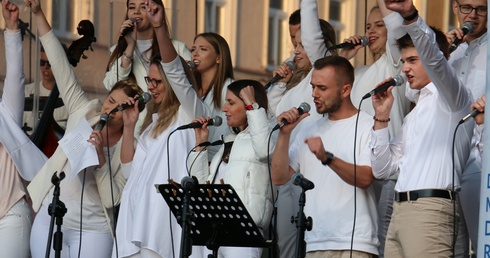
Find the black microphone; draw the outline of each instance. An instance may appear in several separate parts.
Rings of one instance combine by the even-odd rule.
[[[181,181],[181,185],[182,189],[186,191],[190,191],[194,189],[199,183],[197,178],[194,176],[184,176]]]
[[[137,101],[139,101],[138,108],[140,112],[143,110],[146,104],[146,103],[150,101],[152,97],[152,94],[149,92],[145,92],[140,96],[138,97]],[[135,105],[125,103],[127,104],[123,104],[113,109],[109,114],[111,114],[134,106]]]
[[[96,125],[94,129],[94,131],[101,131],[105,125],[106,125],[109,118],[109,115],[105,113],[103,113],[100,115],[100,119],[99,121]]]
[[[213,142],[212,143],[208,141],[203,142],[197,145],[197,147],[202,147],[213,146],[222,145],[224,142],[222,140],[218,140]]]
[[[196,65],[192,60],[188,60],[190,61],[186,61],[187,64],[191,70],[195,69]]]
[[[387,90],[390,86],[400,86],[406,83],[406,78],[405,74],[398,74],[400,75],[395,75],[391,80],[383,84],[366,94],[362,97],[362,100],[366,99],[381,92],[383,92]]]
[[[279,80],[283,78],[281,75],[277,74],[264,86],[266,90],[267,89],[272,85],[279,81]],[[293,71],[296,69],[296,63],[293,61],[288,61],[284,63]]]
[[[180,130],[192,128],[198,128],[202,127],[203,124],[199,122],[194,122],[192,123],[178,127],[176,130]],[[215,126],[217,127],[221,125],[222,123],[222,119],[220,116],[216,116],[216,117],[209,120],[208,125],[209,126]]]
[[[292,177],[293,181],[293,184],[299,186],[305,191],[310,190],[314,188],[314,183],[306,178],[300,173],[296,172],[297,173],[294,173]]]
[[[297,109],[299,113],[299,116],[310,111],[310,106],[308,103],[304,102],[300,104],[300,105]],[[286,119],[282,119],[282,121],[275,126],[272,130],[273,131],[277,130],[277,129],[281,128],[285,125],[289,123]]]
[[[364,47],[368,45],[369,44],[369,40],[368,37],[364,36],[362,36],[359,43],[355,43],[347,42],[335,45],[332,46],[328,48],[328,50],[332,50],[344,48],[351,48],[356,46],[361,45]]]
[[[463,37],[469,33],[471,33],[473,30],[473,24],[470,22],[464,22],[461,28],[463,32]],[[452,53],[462,42],[462,37],[461,39],[457,37],[456,37],[452,44],[450,45],[449,49],[449,53]]]
[[[130,19],[133,23],[133,26],[127,27],[124,29],[123,30],[119,36],[119,38],[123,38],[124,37],[133,30],[135,23],[139,22],[137,18],[130,18],[129,21]]]
[[[461,124],[465,122],[470,118],[474,118],[475,117],[482,112],[478,111],[480,110],[474,109],[469,113],[469,114],[462,118],[459,122],[459,124]]]

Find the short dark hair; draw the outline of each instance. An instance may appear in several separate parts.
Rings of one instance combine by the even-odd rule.
[[[336,76],[336,80],[337,86],[348,84],[353,85],[354,83],[354,68],[350,62],[345,58],[340,56],[332,55],[334,56],[329,56],[321,58],[314,62],[314,69],[318,70],[322,69],[326,67],[333,67],[335,71]]]
[[[450,58],[449,57],[449,44],[445,35],[442,31],[434,27],[430,26],[430,27],[433,31],[434,32],[436,37],[436,41],[439,47],[446,59]],[[405,34],[404,36],[396,40],[397,44],[397,45],[400,51],[403,49],[409,48],[411,47],[415,47],[413,42],[409,34]]]
[[[289,25],[297,25],[301,23],[301,20],[300,9],[298,9],[292,13],[289,17]]]

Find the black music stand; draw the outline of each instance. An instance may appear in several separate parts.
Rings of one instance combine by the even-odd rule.
[[[218,250],[220,246],[253,247],[267,247],[272,244],[272,240],[265,240],[263,236],[232,186],[228,184],[199,184],[190,192],[190,201],[189,206],[190,216],[190,235],[193,245],[205,246],[213,252],[208,257],[218,258]],[[155,185],[160,194],[161,194],[179,223],[182,227],[183,203],[185,199],[185,193],[180,185],[176,183],[166,184]]]

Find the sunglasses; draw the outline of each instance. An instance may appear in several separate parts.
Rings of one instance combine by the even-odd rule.
[[[50,63],[48,62],[50,61],[40,59],[40,66],[42,67],[46,65],[47,63],[48,67],[51,67]]]

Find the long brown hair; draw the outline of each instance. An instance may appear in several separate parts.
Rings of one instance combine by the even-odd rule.
[[[127,41],[126,41],[125,37],[120,37],[115,48],[111,54],[108,63],[106,67],[106,71],[109,71],[111,66],[122,56],[124,52],[128,45]],[[155,35],[153,32],[152,44],[150,48],[142,53],[142,55],[150,50],[152,56],[160,53],[158,43]],[[165,14],[164,24],[167,28],[167,32],[170,38],[170,28],[168,20]],[[126,13],[124,19],[124,21],[128,19],[129,1],[131,0],[126,0]],[[152,0],[159,5],[164,6],[162,0]],[[135,79],[135,75],[131,72],[128,78]],[[150,29],[153,30],[153,28]]]
[[[230,51],[229,47],[226,41],[223,37],[218,34],[209,32],[199,34],[194,37],[194,41],[199,37],[203,38],[212,45],[217,54],[220,58],[220,63],[218,63],[218,67],[217,72],[211,82],[211,86],[213,90],[213,96],[212,96],[215,108],[220,109],[222,104],[222,93],[226,79],[229,78],[234,79],[233,69]],[[194,71],[194,76],[197,82],[198,90],[200,90],[203,88],[201,75],[198,71]]]

